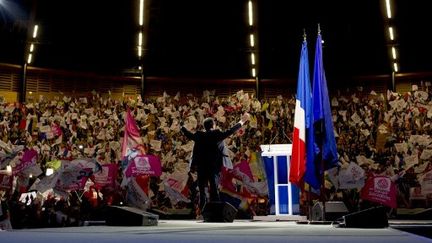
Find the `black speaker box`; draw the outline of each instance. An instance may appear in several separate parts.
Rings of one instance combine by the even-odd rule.
[[[385,208],[381,206],[375,207],[353,213],[343,216],[343,221],[340,225],[341,227],[352,228],[384,228],[389,226],[388,221],[387,213]]]
[[[314,221],[334,221],[341,218],[345,215],[349,213],[348,209],[342,201],[327,201],[329,202],[325,202],[325,213],[322,202],[317,202],[312,208],[311,220]]]
[[[208,202],[210,203],[206,203],[203,209],[202,213],[204,221],[205,222],[233,222],[235,218],[237,213],[237,209],[229,203],[227,202]]]
[[[109,206],[106,211],[105,216],[106,214],[106,224],[112,226],[156,226],[158,223],[159,216],[155,214],[152,214],[140,209],[131,207],[123,206]]]

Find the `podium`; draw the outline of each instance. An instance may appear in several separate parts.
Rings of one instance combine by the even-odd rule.
[[[291,216],[295,215],[299,216],[300,211],[299,202],[299,189],[294,185],[289,182],[290,161],[292,150],[292,144],[273,144],[269,145],[260,145],[262,152],[261,157],[262,157],[265,169],[269,191],[270,214],[277,216]],[[299,221],[300,217],[290,217]]]

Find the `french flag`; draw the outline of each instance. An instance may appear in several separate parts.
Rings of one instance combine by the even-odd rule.
[[[306,163],[307,141],[306,137],[307,131],[311,126],[312,111],[311,107],[312,101],[311,87],[309,73],[308,54],[306,38],[302,44],[300,63],[298,79],[295,111],[294,118],[294,123],[293,140],[291,161],[290,168],[289,181],[295,185],[299,186],[303,180],[303,177],[306,170]]]

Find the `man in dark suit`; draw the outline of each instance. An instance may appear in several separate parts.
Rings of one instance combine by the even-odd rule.
[[[240,129],[243,124],[249,120],[250,115],[245,112],[239,122],[229,129],[225,131],[221,131],[220,129],[216,129],[215,121],[211,118],[205,118],[203,126],[204,124],[205,131],[197,131],[193,133],[188,130],[182,125],[181,130],[185,135],[187,137],[195,142],[193,150],[191,166],[191,171],[196,169],[200,198],[199,204],[201,211],[206,203],[206,197],[205,188],[209,186],[210,201],[220,201],[217,182],[223,161],[223,156],[228,156],[223,154],[223,140],[233,134]]]

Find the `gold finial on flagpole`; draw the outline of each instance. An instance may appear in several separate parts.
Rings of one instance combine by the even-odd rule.
[[[305,28],[303,28],[303,29],[303,40],[306,41],[306,35],[307,37],[306,32]]]
[[[318,22],[318,34],[321,34],[320,22],[319,24]]]

